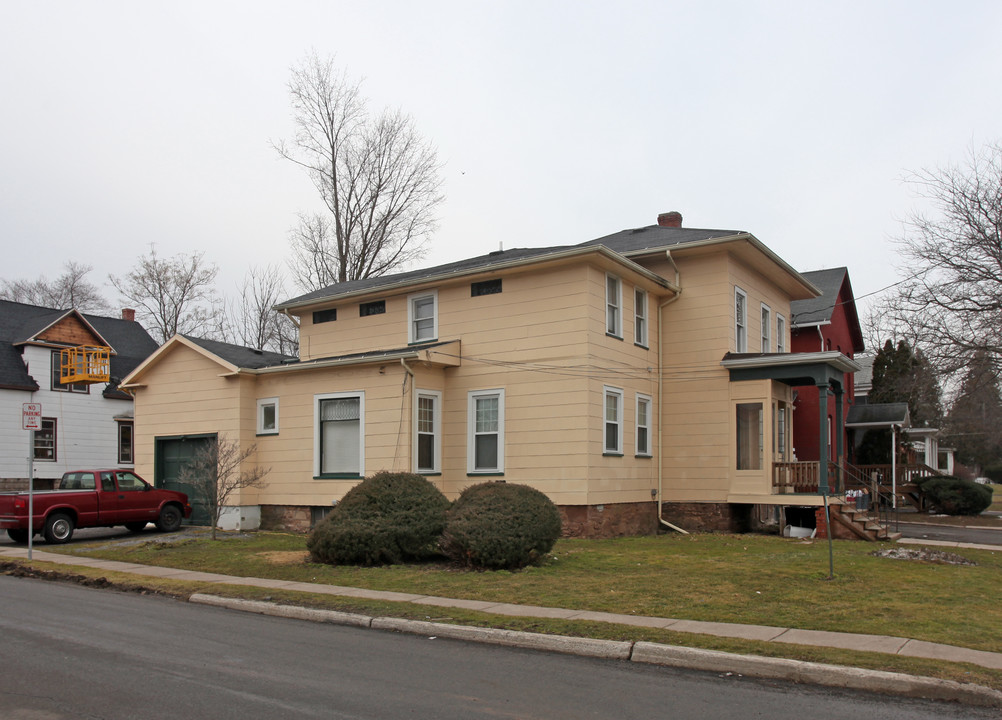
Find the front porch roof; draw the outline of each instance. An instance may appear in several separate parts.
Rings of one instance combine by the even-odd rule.
[[[850,408],[846,422],[847,428],[872,429],[889,428],[896,426],[907,428],[910,424],[909,408],[907,403],[879,403],[875,404],[854,405]]]
[[[837,351],[806,353],[726,353],[720,364],[730,372],[730,381],[742,381],[767,379],[779,381],[791,386],[811,385],[822,386],[834,383],[839,385],[843,384],[845,373],[853,373],[861,369],[857,362]]]

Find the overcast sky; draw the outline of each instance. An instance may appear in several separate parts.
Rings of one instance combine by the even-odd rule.
[[[800,271],[847,265],[858,298],[896,281],[893,239],[902,232],[902,221],[920,202],[902,178],[910,171],[962,162],[970,149],[1002,137],[1002,2],[753,2],[486,2],[198,1],[61,2],[0,0],[0,236],[3,279],[57,277],[68,260],[94,265],[89,280],[104,286],[108,274],[124,274],[154,242],[160,255],[201,252],[221,269],[219,290],[230,295],[252,265],[284,264],[296,213],[320,210],[320,200],[303,171],[277,157],[269,142],[293,136],[287,86],[290,67],[314,49],[359,78],[374,107],[401,107],[435,146],[443,163],[446,200],[425,266],[509,248],[579,243],[626,228],[653,225],[659,212],[679,210],[687,227],[748,230]]]

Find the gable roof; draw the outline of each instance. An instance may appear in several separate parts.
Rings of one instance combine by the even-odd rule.
[[[132,387],[143,384],[139,381],[147,369],[157,364],[159,360],[179,345],[191,349],[223,367],[227,374],[237,374],[242,370],[252,370],[298,362],[298,358],[267,351],[258,350],[234,344],[176,334],[145,359],[124,378],[122,383],[124,387]]]
[[[113,379],[104,389],[105,397],[131,399],[117,388],[116,380],[124,377],[158,346],[138,322],[81,313],[76,310],[58,310],[4,300],[0,300],[0,388],[11,389],[38,390],[39,385],[25,366],[19,346],[32,343],[49,344],[38,340],[39,336],[68,316],[76,316],[111,348],[110,373]]]
[[[652,225],[634,229],[627,229],[582,243],[578,246],[591,246],[602,245],[621,254],[630,255],[654,252],[665,248],[749,235],[743,231],[687,228]]]
[[[828,269],[802,272],[803,276],[823,292],[819,297],[791,301],[791,328],[795,329],[831,323],[834,312],[840,301],[848,323],[854,351],[861,352],[865,349],[853,293],[846,266]]]

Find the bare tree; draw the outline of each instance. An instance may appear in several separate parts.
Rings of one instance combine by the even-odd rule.
[[[0,298],[27,304],[56,309],[75,309],[88,313],[101,314],[111,311],[111,305],[101,294],[97,286],[85,279],[86,275],[93,270],[92,266],[84,265],[71,261],[64,264],[64,273],[53,281],[47,281],[43,275],[35,280],[0,280]]]
[[[281,156],[306,169],[327,208],[325,215],[301,219],[300,226],[292,234],[293,258],[289,261],[296,283],[310,292],[334,283],[382,275],[420,257],[427,239],[436,226],[435,209],[443,201],[436,150],[419,136],[411,118],[398,111],[386,110],[372,117],[360,92],[360,84],[335,70],[332,60],[311,55],[293,69],[289,87],[296,132],[293,141],[272,144]]]
[[[136,266],[123,277],[110,276],[110,281],[128,303],[137,309],[137,315],[158,342],[162,343],[179,333],[191,333],[203,336],[213,334],[213,318],[219,315],[212,309],[219,306],[213,284],[219,269],[214,265],[205,263],[203,253],[181,254],[165,259],[157,255],[155,246],[151,245],[150,254],[140,258]]]
[[[277,266],[271,265],[264,267],[252,267],[243,281],[238,298],[230,303],[226,313],[228,328],[225,339],[247,347],[271,351],[293,356],[298,355],[298,334],[294,322],[288,317],[277,312],[273,308],[285,296],[283,275]]]
[[[190,486],[194,492],[195,500],[205,500],[210,513],[211,523],[211,538],[215,540],[219,521],[233,493],[245,489],[261,487],[271,468],[263,468],[250,460],[256,454],[256,444],[242,449],[238,443],[221,436],[214,442],[204,443],[195,453],[193,457],[182,469],[178,476],[178,482]]]
[[[963,367],[980,351],[985,352],[997,375],[1002,366],[1002,144],[995,143],[978,150],[972,148],[965,164],[916,172],[908,179],[918,187],[920,196],[932,201],[935,214],[916,213],[910,218],[906,234],[898,242],[907,279],[899,286],[896,296],[889,300],[889,322],[903,324],[910,328],[912,337],[920,338],[927,357],[945,372],[953,372]]]

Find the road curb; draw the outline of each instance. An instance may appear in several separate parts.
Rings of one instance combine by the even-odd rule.
[[[422,635],[432,638],[445,638],[604,659],[610,659],[709,672],[729,673],[750,677],[842,688],[931,700],[952,701],[974,706],[1002,708],[1002,693],[982,686],[919,676],[786,659],[746,655],[640,641],[636,642],[603,640],[383,617],[372,617],[350,613],[297,607],[265,601],[246,600],[196,593],[189,597],[190,602],[265,615]]]
[[[982,686],[913,675],[786,659],[745,655],[637,641],[631,656],[631,661],[681,668],[730,673],[753,677],[897,695],[914,698],[960,702],[967,705],[989,707],[1002,707],[1002,693]]]

